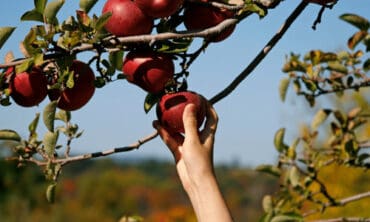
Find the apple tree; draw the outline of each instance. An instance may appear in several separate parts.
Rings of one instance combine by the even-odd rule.
[[[231,35],[240,22],[255,14],[262,18],[267,17],[269,11],[281,6],[281,0],[165,0],[161,1],[143,0],[107,0],[99,15],[89,13],[98,0],[80,0],[78,9],[64,20],[60,19],[59,12],[66,0],[34,0],[34,8],[27,11],[20,18],[22,22],[31,21],[34,26],[30,27],[21,44],[22,58],[14,58],[12,51],[7,53],[4,64],[0,64],[0,105],[31,107],[46,99],[51,101],[44,108],[42,114],[37,113],[33,121],[28,124],[29,136],[24,139],[13,129],[1,129],[0,139],[14,141],[13,155],[7,160],[16,161],[21,165],[35,164],[42,169],[49,184],[46,194],[48,200],[53,201],[58,179],[62,168],[69,163],[135,150],[157,136],[156,132],[142,138],[133,144],[103,151],[75,156],[71,155],[72,143],[83,135],[78,125],[70,121],[73,111],[81,108],[93,98],[96,89],[107,87],[114,81],[127,81],[148,93],[143,99],[145,112],[149,112],[157,103],[158,119],[181,132],[182,128],[178,124],[185,103],[191,101],[199,104],[199,122],[203,121],[204,98],[195,92],[189,92],[187,80],[191,75],[188,68],[210,44],[218,44]],[[356,108],[346,113],[337,110],[323,109],[317,115],[313,123],[315,128],[330,116],[338,121],[331,124],[335,137],[331,148],[321,152],[312,146],[317,134],[316,130],[296,140],[289,146],[284,143],[284,129],[277,131],[275,143],[280,156],[278,166],[269,165],[261,166],[259,170],[286,178],[282,184],[282,194],[277,197],[267,196],[263,201],[266,212],[265,221],[301,220],[306,215],[301,213],[303,201],[308,199],[323,208],[340,205],[340,201],[331,196],[317,175],[322,166],[333,163],[365,168],[369,167],[368,156],[360,147],[365,144],[356,137],[356,129],[365,123],[366,116],[361,109]],[[303,95],[313,107],[316,97],[330,93],[343,94],[348,88],[357,90],[367,86],[366,74],[370,61],[361,62],[364,52],[360,50],[337,53],[331,53],[314,50],[302,59],[293,53],[284,67],[290,78],[283,79],[280,92],[283,98],[289,85],[294,85],[299,95]],[[283,36],[290,26],[309,4],[319,4],[321,8],[313,27],[319,23],[324,10],[335,7],[337,0],[304,0],[296,7],[276,34],[271,38],[250,63],[231,83],[208,100],[213,104],[227,97],[260,63]],[[349,40],[349,46],[352,51],[362,42],[369,49],[368,20],[355,15],[343,15],[342,19],[356,26],[360,30]],[[0,27],[0,49],[11,36],[16,27]],[[310,188],[310,184],[317,184],[324,199],[316,200]],[[40,121],[48,128],[46,133],[39,137],[37,127]],[[78,60],[77,56],[83,54],[91,55],[87,61]],[[297,145],[307,147],[301,157],[298,152]],[[204,40],[200,46],[193,44],[196,39]],[[177,109],[176,114],[167,114],[172,108]],[[65,144],[60,143],[62,136],[66,140]],[[325,153],[325,162],[320,158]]]
[[[368,73],[370,69],[370,59],[368,53],[370,49],[369,19],[353,14],[344,14],[339,18],[355,27],[357,31],[347,40],[347,49],[334,52],[316,49],[308,52],[303,56],[291,53],[282,69],[288,76],[280,82],[280,94],[282,101],[286,99],[288,89],[292,88],[297,96],[301,97],[312,107],[319,106],[311,122],[303,127],[298,137],[288,142],[286,136],[287,130],[283,127],[275,133],[274,143],[279,156],[277,165],[260,165],[257,170],[279,177],[281,187],[275,195],[266,195],[263,200],[263,206],[265,213],[261,221],[370,221],[370,216],[367,210],[361,212],[353,210],[356,214],[344,213],[344,209],[349,205],[358,202],[366,209],[368,205],[370,194],[370,189],[356,193],[356,184],[352,184],[348,190],[335,191],[332,180],[326,179],[334,176],[336,181],[344,181],[358,170],[364,175],[370,167],[369,140],[369,105],[366,87],[369,87]],[[337,213],[326,213],[333,208],[343,208]]]

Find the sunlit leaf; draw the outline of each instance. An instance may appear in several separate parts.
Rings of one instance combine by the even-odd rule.
[[[370,25],[369,21],[365,18],[358,15],[347,13],[349,14],[344,14],[340,16],[340,20],[341,19],[349,23],[363,31],[367,31],[369,29]]]
[[[286,144],[284,144],[285,128],[280,128],[275,134],[274,139],[274,143],[275,147],[278,152],[282,152],[288,148]]]
[[[49,131],[45,133],[43,140],[44,149],[46,153],[49,157],[53,157],[55,152],[57,142],[59,135],[59,131],[51,132]]]
[[[265,212],[267,213],[272,212],[273,208],[273,204],[272,197],[269,195],[265,195],[263,198],[262,204],[264,211]]]
[[[72,71],[67,73],[68,77],[66,84],[67,88],[73,88],[75,83],[74,80],[74,72]]]
[[[47,1],[48,0],[34,0],[35,10],[42,14],[44,11]]]
[[[56,186],[57,185],[54,181],[52,184],[48,185],[46,192],[46,198],[49,203],[54,203],[55,200]]]
[[[80,0],[79,5],[80,9],[86,12],[86,13],[90,13],[89,12],[94,5],[99,1],[97,0]]]
[[[151,109],[159,100],[160,99],[158,95],[150,94],[149,92],[146,97],[144,103],[144,109],[147,114]]]
[[[285,78],[280,81],[279,90],[280,99],[284,102],[286,97],[287,91],[289,86],[290,80],[289,78]]]
[[[315,115],[311,123],[311,129],[312,127],[315,131],[328,117],[328,116],[331,112],[331,110],[327,109],[322,109],[318,111]]]
[[[54,132],[54,125],[56,109],[57,105],[57,101],[52,101],[44,108],[43,115],[43,120],[45,125],[50,132]]]
[[[267,173],[274,176],[279,177],[280,177],[281,173],[281,171],[278,167],[271,165],[259,165],[256,169],[256,171]]]
[[[292,186],[294,187],[299,186],[299,182],[300,176],[299,172],[296,166],[292,166],[294,167],[290,168],[289,173],[289,180]]]
[[[47,3],[47,4],[44,11],[44,16],[46,19],[48,23],[54,23],[56,20],[56,16],[59,11],[63,5],[65,1],[66,0],[54,0],[54,1]]]
[[[304,221],[302,216],[297,214],[286,214],[282,215],[278,215],[272,218],[271,222],[290,222],[288,221],[294,222],[292,221],[297,222],[302,222]]]
[[[40,113],[36,113],[36,115],[32,122],[30,123],[28,127],[31,137],[35,137],[37,136],[36,131],[39,121]]]
[[[358,44],[359,43],[365,39],[368,34],[366,34],[368,33],[364,31],[360,31],[358,32],[357,32],[349,39],[347,44],[349,48],[353,50]]]
[[[22,21],[34,21],[43,22],[43,14],[38,11],[35,8],[34,10],[28,11],[23,14],[20,19]]]
[[[98,18],[98,19],[95,24],[95,29],[98,31],[102,30],[107,22],[108,22],[109,18],[113,15],[112,14],[111,12],[107,12],[103,14]]]
[[[15,27],[0,27],[0,50],[4,44],[11,35],[15,29]]]
[[[32,58],[24,60],[21,64],[16,66],[16,73],[21,73],[26,71],[30,69],[34,64],[34,60],[35,59]]]
[[[123,61],[124,51],[120,50],[121,51],[117,51],[111,52],[109,54],[109,61],[114,68],[119,71],[123,70],[122,69]]]
[[[55,119],[56,119],[60,120],[66,123],[70,121],[71,117],[71,115],[70,111],[61,110],[59,111],[55,114]]]
[[[7,129],[2,129],[4,130],[0,130],[0,140],[10,140],[19,142],[21,141],[21,137],[20,136],[16,131]]]

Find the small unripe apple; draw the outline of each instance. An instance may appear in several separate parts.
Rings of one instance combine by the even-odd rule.
[[[72,64],[69,68],[70,71],[73,71],[73,75],[74,84],[72,88],[64,87],[66,88],[62,91],[58,89],[49,90],[48,96],[52,100],[58,100],[58,105],[57,103],[58,108],[68,111],[76,110],[84,106],[92,97],[95,91],[94,80],[95,82],[95,76],[91,68],[87,64],[77,60],[74,60]]]
[[[105,4],[103,8],[102,13],[111,12],[112,14],[108,21],[105,25],[105,29],[109,32],[119,37],[126,36],[145,34],[149,34],[152,30],[154,22],[153,18],[150,17],[143,13],[143,11],[136,5],[134,1],[130,0],[108,0]]]
[[[29,72],[27,71],[13,75],[10,81],[9,87],[10,91],[10,96],[18,105],[26,107],[31,107],[37,105],[43,101],[47,94],[47,79],[40,67],[33,67]],[[8,69],[6,76],[12,72],[13,67]]]
[[[146,91],[155,94],[163,91],[167,83],[173,78],[174,72],[174,64],[172,59],[170,55],[162,53],[151,51],[132,51],[127,54],[124,60],[122,70],[128,81],[140,87]]]
[[[206,29],[217,25],[226,19],[230,18],[234,16],[233,12],[225,9],[221,9],[214,7],[206,5],[196,4],[190,4],[185,8],[184,15],[184,24],[187,30],[197,30]],[[226,29],[216,36],[210,37],[209,41],[215,42],[219,42],[225,39],[231,35],[235,28],[235,25]]]
[[[175,13],[181,6],[183,4],[184,0],[135,0],[135,2],[142,11],[147,15],[151,16],[155,18],[162,18],[167,17]]]
[[[167,129],[171,134],[178,133],[184,133],[183,114],[185,106],[190,103],[195,105],[197,123],[198,129],[202,124],[206,115],[206,102],[204,98],[200,95],[194,92],[188,91],[183,91],[181,92],[166,94],[161,98],[157,105],[156,110],[157,117],[161,125]]]

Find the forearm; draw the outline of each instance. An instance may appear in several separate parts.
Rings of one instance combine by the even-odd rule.
[[[201,180],[197,180],[197,183],[192,184],[185,189],[193,205],[195,213],[199,222],[205,222],[209,221],[216,222],[231,222],[232,220],[229,210],[224,199],[220,190],[216,179],[214,175],[210,175],[210,176],[202,178]]]

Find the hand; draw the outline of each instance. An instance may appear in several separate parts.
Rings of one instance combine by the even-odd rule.
[[[204,128],[199,132],[197,127],[195,106],[192,104],[187,105],[184,110],[183,117],[185,132],[185,136],[178,134],[171,134],[155,120],[152,125],[157,129],[160,136],[172,153],[175,159],[178,174],[183,186],[189,197],[193,205],[198,221],[224,221],[222,222],[232,221],[230,214],[227,208],[220,191],[217,182],[214,172],[213,159],[213,152],[214,140],[217,127],[218,118],[216,112],[209,102],[207,105],[207,109],[206,122]]]

